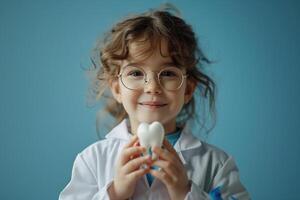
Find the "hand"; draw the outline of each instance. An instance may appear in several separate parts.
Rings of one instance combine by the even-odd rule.
[[[188,192],[189,192],[190,188],[188,177],[184,166],[176,152],[170,143],[164,139],[163,144],[166,149],[163,149],[159,147],[155,147],[151,150],[159,156],[159,160],[154,161],[152,165],[158,166],[162,169],[158,170],[150,170],[151,175],[163,182],[166,186],[169,194],[172,200],[183,200]]]
[[[133,195],[135,188],[137,180],[149,172],[149,166],[151,162],[151,156],[139,156],[147,150],[144,147],[138,146],[138,140],[137,136],[133,136],[133,137],[128,144],[126,144],[117,162],[116,169],[116,174],[112,183],[108,190],[109,195],[111,199],[127,199]],[[142,164],[148,167],[146,168],[141,168]]]

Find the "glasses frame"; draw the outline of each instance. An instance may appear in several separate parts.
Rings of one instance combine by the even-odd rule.
[[[161,82],[159,78],[160,75],[165,69],[170,68],[177,68],[175,67],[168,67],[161,69],[158,73],[155,71],[151,70],[151,72],[155,73],[160,87],[165,90],[170,91],[174,91],[178,90],[182,87],[184,80],[185,79],[189,76],[188,75],[183,73],[178,67],[177,70],[178,68],[181,72],[181,75],[182,79],[180,80],[182,80],[179,86],[175,89],[171,90],[167,89],[161,85]],[[124,87],[130,90],[139,90],[141,89],[147,84],[150,82],[150,78],[148,81],[148,73],[146,73],[144,69],[140,67],[134,66],[135,67],[139,69],[145,74],[144,81],[144,85],[143,87],[139,88],[135,89],[130,88],[124,84],[126,83],[123,82],[122,75],[123,73],[125,68],[130,67],[132,66],[125,66],[120,72],[117,76],[121,81]]]

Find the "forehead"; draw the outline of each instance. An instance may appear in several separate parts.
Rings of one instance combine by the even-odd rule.
[[[154,66],[159,66],[167,64],[172,64],[173,62],[171,57],[170,56],[168,47],[168,43],[164,40],[160,39],[159,41],[153,41],[145,39],[139,39],[141,40],[136,40],[130,43],[128,47],[129,53],[128,58],[124,60],[123,59],[122,66],[129,64],[127,63],[134,63],[139,64],[137,63]]]
[[[128,49],[129,51],[129,55],[128,59],[131,60],[142,61],[150,57],[154,54],[157,54],[164,58],[168,56],[170,60],[169,48],[168,47],[168,43],[166,39],[160,38],[141,38],[133,41],[129,43]]]

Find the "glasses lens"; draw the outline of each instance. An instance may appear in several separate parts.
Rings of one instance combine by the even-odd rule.
[[[178,89],[181,85],[183,80],[183,75],[182,71],[178,68],[174,67],[167,67],[160,72],[159,77],[160,82],[161,86],[167,90],[174,90]]]
[[[144,85],[144,73],[140,68],[132,66],[127,66],[122,70],[121,80],[125,87],[129,88],[130,89],[139,89],[143,87]]]
[[[160,71],[158,76],[159,80],[159,83],[161,87],[167,90],[176,90],[181,87],[183,80],[183,74],[181,70],[179,68],[175,67],[167,67]],[[145,84],[145,77],[146,75],[144,71],[140,68],[132,66],[126,66],[122,71],[121,76],[121,80],[123,84],[126,88],[134,90],[143,88]]]

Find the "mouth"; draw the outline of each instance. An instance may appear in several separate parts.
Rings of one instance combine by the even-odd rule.
[[[167,104],[159,102],[142,102],[138,104],[140,105],[147,108],[154,109],[163,107],[167,105]]]

